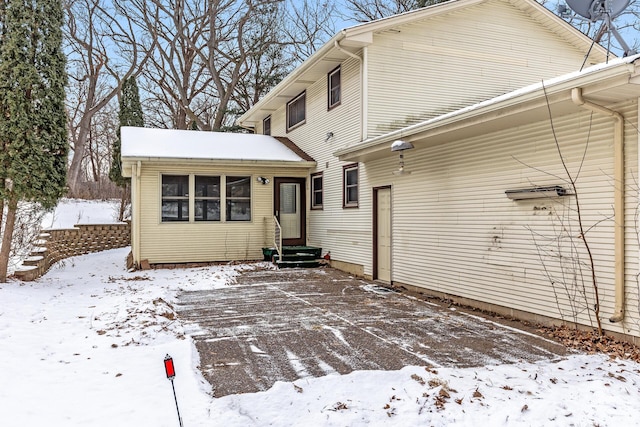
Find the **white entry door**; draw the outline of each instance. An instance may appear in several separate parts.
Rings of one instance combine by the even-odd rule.
[[[300,223],[301,219],[300,206],[300,183],[280,183],[280,195],[279,218],[282,231],[282,239],[297,239],[301,238],[301,230]]]
[[[376,234],[376,279],[389,283],[391,282],[391,188],[380,188],[375,190],[376,198],[376,228],[374,231]]]

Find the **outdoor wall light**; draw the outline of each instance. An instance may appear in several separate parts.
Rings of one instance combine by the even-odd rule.
[[[391,146],[391,150],[392,152],[401,151],[414,148],[413,144],[410,142],[402,140],[397,140],[393,142]]]
[[[392,143],[391,148],[391,152],[399,152],[399,169],[393,172],[394,175],[406,175],[412,172],[404,170],[404,157],[403,152],[406,150],[415,148],[411,142],[401,140],[397,140]]]
[[[270,180],[269,179],[265,177],[260,176],[256,178],[256,181],[264,185],[265,185],[269,184]]]
[[[332,132],[327,132],[325,140],[325,143],[329,141],[329,139],[330,139],[334,137],[334,133]]]
[[[512,200],[518,200],[533,199],[544,198],[559,197],[569,195],[566,189],[561,186],[549,186],[545,187],[533,187],[520,189],[506,190],[505,193],[508,198]]]

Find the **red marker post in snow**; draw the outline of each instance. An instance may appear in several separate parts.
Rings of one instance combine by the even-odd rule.
[[[176,408],[179,420],[180,427],[183,427],[183,425],[179,411],[178,403],[174,385],[173,380],[175,376],[175,370],[172,358],[168,353],[164,359],[164,364],[167,377],[171,382],[172,387],[173,391]]]

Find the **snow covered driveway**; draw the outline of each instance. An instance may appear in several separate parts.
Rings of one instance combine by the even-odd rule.
[[[345,374],[358,370],[397,370],[409,365],[464,368],[524,361],[532,362],[559,359],[565,348],[544,338],[474,314],[386,290],[372,282],[357,279],[339,271],[328,269],[254,270],[238,276],[235,283],[221,289],[183,292],[179,294],[176,309],[186,324],[187,332],[194,338],[200,355],[202,372],[214,388],[216,397],[232,394],[268,390],[278,381],[292,381],[336,373]]]

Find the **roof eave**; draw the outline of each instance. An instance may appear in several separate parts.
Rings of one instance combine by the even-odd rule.
[[[131,156],[122,156],[123,169],[132,167],[130,166],[139,162],[143,164],[153,163],[158,164],[170,164],[174,165],[178,162],[191,166],[198,165],[210,166],[211,165],[233,167],[239,167],[254,166],[280,168],[301,168],[306,169],[313,168],[318,164],[314,161],[302,160],[297,161],[283,160],[264,160],[242,159],[208,159],[198,158],[158,157]]]
[[[619,83],[629,83],[629,79],[636,75],[636,66],[632,63],[622,63],[617,66],[564,81],[541,86],[528,92],[512,97],[505,96],[504,100],[497,102],[488,102],[486,106],[471,109],[467,108],[452,112],[433,119],[384,134],[359,144],[341,149],[332,153],[342,161],[363,161],[385,157],[392,154],[390,150],[390,143],[397,139],[404,139],[412,142],[416,140],[447,133],[480,123],[485,123],[498,118],[503,119],[535,108],[539,108],[558,101],[570,99],[571,88],[579,87],[586,88],[585,94],[589,93],[588,88],[604,81],[611,80]]]
[[[447,2],[438,4],[346,28],[340,31],[308,58],[246,112],[237,119],[236,123],[243,128],[253,130],[259,122],[273,109],[264,108],[299,80],[304,80],[303,76],[315,67],[325,58],[329,57],[337,51],[335,47],[336,43],[343,42],[343,47],[359,49],[371,43],[373,33],[404,25],[419,19],[425,19],[442,14],[446,14],[459,9],[488,1],[486,0],[451,0]],[[589,48],[592,44],[592,40],[534,0],[506,0],[519,9],[535,14],[535,18],[548,23],[547,27],[557,33],[561,33],[574,44],[582,48]],[[592,50],[592,55],[600,56],[597,62],[604,61],[606,50],[596,43]]]
[[[345,36],[344,29],[335,35],[325,44],[310,56],[297,67],[247,111],[235,121],[238,125],[246,129],[254,129],[258,119],[251,118],[262,109],[269,102],[281,92],[293,84],[303,75],[331,52],[335,49],[335,42],[340,42]]]

